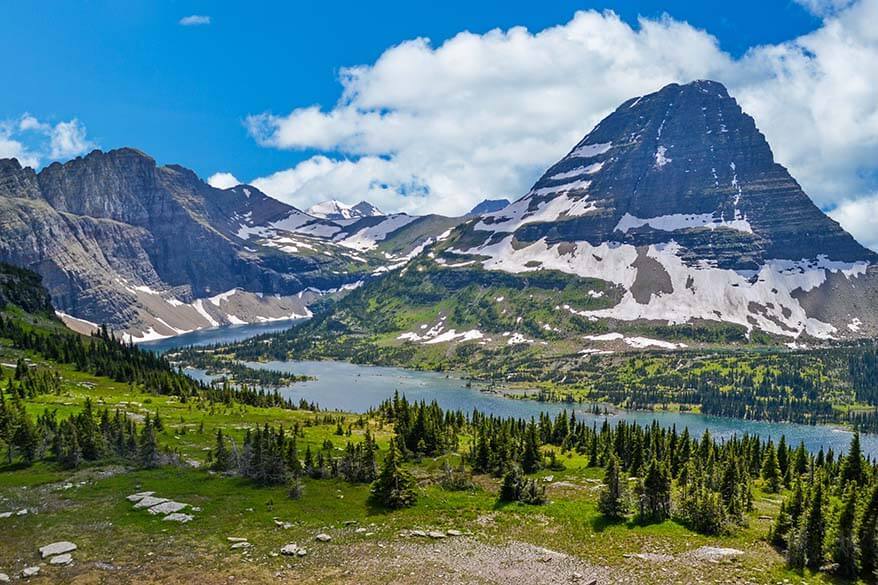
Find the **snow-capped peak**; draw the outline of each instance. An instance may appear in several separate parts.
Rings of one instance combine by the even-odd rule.
[[[352,206],[336,200],[331,200],[319,203],[311,207],[307,210],[308,214],[320,218],[333,220],[348,219],[352,219],[385,215],[376,207],[367,201],[362,201]]]

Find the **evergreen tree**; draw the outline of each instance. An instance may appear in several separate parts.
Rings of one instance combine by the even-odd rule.
[[[57,437],[56,456],[61,466],[68,469],[72,469],[78,467],[82,459],[82,452],[79,444],[76,427],[70,419],[66,419],[60,423],[59,431]]]
[[[668,472],[663,463],[653,458],[649,464],[641,484],[640,495],[640,515],[642,519],[658,522],[662,522],[670,516],[671,494],[671,482]]]
[[[851,441],[848,454],[844,459],[840,473],[840,487],[843,489],[850,482],[856,482],[862,486],[865,478],[864,461],[861,450],[859,430],[855,431]]]
[[[854,527],[857,500],[855,488],[851,486],[846,491],[841,510],[837,518],[835,534],[832,546],[832,561],[838,565],[837,571],[842,577],[854,579],[857,575],[857,566],[856,549],[854,539]]]
[[[807,567],[814,569],[820,568],[824,560],[824,543],[826,534],[826,524],[824,513],[823,482],[818,480],[812,490],[807,514],[802,528],[803,532],[803,548]]]
[[[765,490],[771,493],[776,493],[780,490],[781,477],[782,477],[779,465],[777,453],[772,443],[769,441],[766,451],[761,471],[761,475],[765,483]]]
[[[601,491],[598,506],[598,510],[607,517],[614,519],[619,519],[624,517],[628,510],[628,499],[626,486],[621,476],[620,464],[618,459],[614,454],[610,459],[606,468],[604,479],[604,485]]]
[[[227,472],[231,467],[231,456],[226,446],[222,431],[222,430],[218,428],[216,436],[216,445],[212,455],[213,455],[213,461],[211,467],[212,470],[220,472]]]
[[[374,500],[386,508],[395,509],[412,506],[416,503],[417,495],[414,489],[415,482],[411,475],[401,467],[394,441],[391,441],[388,453],[384,460],[380,474],[372,485],[371,494]]]
[[[536,427],[532,420],[527,429],[524,442],[522,457],[522,468],[525,473],[532,473],[538,470],[541,466],[541,457],[537,435]]]
[[[876,522],[878,522],[878,483],[875,483],[872,489],[857,530],[857,540],[860,551],[860,575],[865,579],[871,580],[874,576],[876,567],[878,567],[878,538],[876,538]]]
[[[151,420],[148,415],[140,436],[138,457],[140,465],[145,468],[156,468],[159,464],[159,454],[155,431]]]

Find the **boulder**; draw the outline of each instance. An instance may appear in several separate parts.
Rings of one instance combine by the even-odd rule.
[[[10,577],[6,574],[4,573],[0,573],[0,583],[6,583],[10,582]]]
[[[42,559],[53,556],[72,552],[77,549],[77,545],[71,542],[65,541],[61,541],[42,546],[39,550]]]
[[[329,534],[321,533],[316,535],[315,539],[318,541],[323,542],[328,542],[332,540],[332,538]]]
[[[146,496],[135,503],[134,508],[139,509],[150,508],[157,505],[168,501],[168,498],[163,498],[151,496]]]
[[[40,567],[38,566],[25,567],[22,571],[21,576],[24,578],[29,578],[38,575],[40,571]]]
[[[170,521],[182,523],[187,523],[193,520],[194,518],[193,516],[188,514],[182,513],[171,513],[166,516],[161,520],[166,521]]]
[[[188,506],[188,504],[172,501],[169,500],[148,509],[148,513],[155,515],[161,514],[165,515],[178,512],[182,510]]]
[[[144,498],[150,496],[152,496],[156,493],[152,491],[144,491],[146,492],[141,492],[129,495],[126,499],[131,502],[134,503],[138,502]]]
[[[444,532],[440,531],[428,531],[427,536],[433,539],[442,539],[446,538],[446,534]]]
[[[67,565],[71,563],[73,559],[71,553],[66,553],[64,554],[58,555],[51,558],[50,563],[52,565]]]
[[[463,533],[459,530],[454,529],[450,529],[445,532],[449,536],[462,536]]]
[[[285,545],[280,549],[280,554],[288,556],[293,556],[298,554],[299,549],[298,545],[294,543],[289,544]]]
[[[2,512],[4,513],[0,513],[0,519],[10,518],[13,514],[13,512]]]

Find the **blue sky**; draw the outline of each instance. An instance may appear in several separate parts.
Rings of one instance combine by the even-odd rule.
[[[578,8],[613,9],[632,24],[639,15],[658,17],[665,12],[713,32],[726,50],[739,54],[752,45],[782,41],[817,27],[820,20],[795,2],[740,2],[724,15],[705,2],[543,2],[536,10],[533,2],[315,2],[283,2],[261,5],[233,2],[123,2],[17,2],[4,5],[4,18],[0,20],[0,47],[21,74],[14,75],[14,91],[0,92],[0,119],[16,118],[26,111],[41,120],[57,121],[77,118],[86,126],[91,140],[102,148],[137,146],[163,162],[182,163],[206,177],[223,168],[242,178],[260,177],[307,157],[309,152],[286,152],[260,148],[248,135],[243,123],[246,115],[265,111],[286,112],[296,105],[334,104],[341,92],[337,78],[340,67],[373,62],[387,48],[409,38],[428,36],[436,45],[463,30],[478,32],[521,25],[535,31],[567,21]],[[178,20],[192,14],[210,15],[210,25],[180,26]]]
[[[483,196],[517,198],[538,174],[618,102],[666,83],[710,76],[726,83],[766,133],[780,161],[789,166],[821,207],[831,211],[860,238],[878,244],[875,224],[860,219],[878,208],[875,160],[878,149],[875,67],[878,41],[863,23],[878,13],[878,0],[770,0],[723,3],[666,0],[662,2],[507,2],[343,2],[211,3],[169,2],[8,3],[0,20],[0,48],[7,57],[8,90],[0,93],[0,156],[13,156],[40,165],[92,148],[138,147],[164,163],[182,163],[206,178],[223,171],[302,207],[324,198],[369,199],[390,210],[461,212]],[[559,66],[559,78],[541,75],[539,63],[517,63],[519,55],[540,55]],[[530,115],[543,90],[555,107]],[[474,62],[494,84],[465,74]],[[203,24],[182,25],[181,18],[201,14]],[[508,119],[523,121],[516,133],[509,130]],[[848,87],[837,80],[862,75]],[[831,111],[825,104],[834,103],[848,114]],[[345,68],[361,66],[352,77]]]

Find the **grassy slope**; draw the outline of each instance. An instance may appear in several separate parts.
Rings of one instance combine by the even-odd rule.
[[[299,582],[407,582],[442,581],[444,552],[454,546],[450,540],[437,543],[399,537],[399,530],[411,528],[455,528],[471,533],[476,542],[500,547],[513,539],[578,556],[588,563],[608,567],[615,579],[630,577],[634,582],[653,583],[657,570],[669,581],[753,582],[766,583],[800,577],[784,570],[782,558],[761,540],[769,525],[758,516],[775,511],[778,500],[757,494],[757,511],[751,515],[749,527],[727,537],[701,537],[672,522],[643,527],[629,524],[605,525],[595,510],[599,469],[589,469],[580,455],[564,459],[567,471],[542,473],[563,484],[549,486],[551,504],[541,507],[495,505],[496,480],[477,477],[480,489],[470,492],[445,492],[431,482],[441,467],[441,461],[429,459],[410,467],[420,480],[420,498],[417,507],[388,514],[367,505],[368,485],[352,486],[340,481],[305,481],[305,496],[296,502],[287,498],[285,488],[257,488],[240,479],[219,477],[191,467],[138,471],[112,466],[67,472],[45,462],[30,468],[0,467],[0,511],[30,508],[38,513],[0,520],[0,572],[13,573],[38,562],[37,547],[66,538],[79,544],[75,564],[66,568],[44,567],[42,582],[181,582],[196,579],[208,583],[224,581],[229,574],[253,582],[276,582],[278,577]],[[317,420],[311,412],[188,404],[75,371],[68,366],[46,363],[37,355],[25,355],[4,345],[0,350],[0,362],[12,363],[20,356],[59,370],[65,381],[61,395],[40,396],[26,405],[33,414],[48,408],[64,413],[77,411],[87,397],[101,404],[123,408],[135,415],[159,411],[166,425],[158,440],[196,461],[202,461],[218,427],[240,442],[246,427],[266,422],[287,425]],[[123,496],[138,490],[147,490],[203,508],[189,525],[169,525],[143,511],[134,511]],[[647,561],[625,559],[625,553],[652,552],[679,554],[705,544],[737,547],[747,552],[739,562],[719,564],[678,560],[656,566]],[[326,438],[340,445],[347,439],[334,436],[335,423],[308,426],[298,446],[317,448]],[[294,560],[271,555],[289,541],[308,547],[309,556]],[[247,536],[255,546],[247,555],[228,550],[227,536]],[[391,429],[373,427],[383,450]],[[332,543],[315,543],[312,537],[320,531],[333,535]],[[353,520],[373,534],[366,537],[343,523]],[[274,527],[274,517],[295,524],[287,530]],[[823,583],[823,576],[807,574],[804,580]],[[414,546],[416,559],[399,555]],[[95,562],[111,563],[115,570],[98,567]]]

